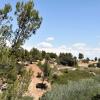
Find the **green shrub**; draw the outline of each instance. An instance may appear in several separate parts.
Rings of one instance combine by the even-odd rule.
[[[92,66],[93,68],[97,66],[94,66],[94,64],[90,64],[87,66],[91,68]]]
[[[97,62],[97,67],[100,68],[100,61],[98,64]]]
[[[81,70],[70,71],[70,70],[66,73],[67,70],[63,70],[61,71],[63,74],[59,76],[54,80],[53,79],[54,83],[63,84],[67,84],[69,80],[73,80],[76,81],[82,79],[84,79],[89,78],[94,76],[88,73],[90,72]]]
[[[37,65],[40,67],[42,66],[41,61],[39,61]]]
[[[21,99],[22,100],[33,100],[33,97],[26,96]]]
[[[100,93],[100,83],[96,81],[93,79],[85,79],[81,80],[76,82],[77,81],[69,81],[68,84],[64,85],[59,85],[55,84],[52,88],[52,90],[43,95],[41,99],[39,100],[91,100],[92,96],[93,97],[98,93]]]

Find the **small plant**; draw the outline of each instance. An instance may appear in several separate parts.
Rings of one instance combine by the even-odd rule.
[[[41,73],[39,71],[37,74],[37,78],[41,78]]]
[[[42,66],[41,61],[39,61],[37,65],[40,67]]]
[[[43,91],[43,89],[46,90],[47,89],[47,85],[44,83],[37,83],[36,86],[36,88],[42,89]]]
[[[59,77],[57,76],[59,75],[55,74],[51,77],[55,80]]]
[[[33,100],[33,97],[25,96],[21,99],[19,100]]]
[[[45,79],[49,79],[51,73],[51,69],[49,65],[48,61],[47,61],[42,65],[43,75],[42,77],[43,83]]]
[[[98,94],[91,99],[93,100],[100,100],[100,94]]]

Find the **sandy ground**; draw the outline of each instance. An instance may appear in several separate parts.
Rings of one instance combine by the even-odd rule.
[[[31,82],[28,89],[28,95],[34,97],[34,100],[39,100],[39,96],[40,98],[46,91],[45,90],[37,89],[36,86],[37,83],[41,83],[41,81],[42,83],[41,78],[38,78],[36,77],[38,72],[42,72],[38,66],[34,64],[29,64],[31,65],[27,66],[27,68],[32,70],[34,72],[32,77]],[[48,89],[50,89],[50,83],[49,83],[46,81],[43,82],[46,83],[48,85]]]

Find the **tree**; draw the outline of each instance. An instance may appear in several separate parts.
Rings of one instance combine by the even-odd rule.
[[[12,50],[11,48],[11,53],[8,55],[12,56],[13,54],[13,56],[16,55],[16,53],[20,47],[20,46],[24,44],[24,42],[32,36],[32,34],[35,34],[37,30],[40,26],[42,21],[42,19],[39,15],[38,11],[34,8],[34,2],[31,0],[25,3],[26,2],[17,2],[16,4],[16,8],[14,13],[10,14],[8,14],[12,11],[13,12],[12,8],[10,4],[6,4],[1,10],[0,8],[0,48],[6,46],[6,41],[9,41],[11,44]],[[13,18],[15,22],[16,19],[17,24],[15,25],[17,25],[15,30],[12,29],[13,25],[14,27]],[[16,58],[17,60],[17,57],[15,56]],[[15,17],[10,17],[13,16]]]
[[[100,57],[98,60],[99,64],[100,62]]]
[[[64,53],[60,53],[59,58],[59,60],[60,64],[65,65],[69,64],[68,63],[66,60],[66,55]]]
[[[78,57],[80,60],[84,58],[84,55],[81,53],[80,52]]]
[[[0,65],[0,71],[2,68],[2,72],[0,73],[1,77],[6,78],[7,86],[8,86],[6,91],[4,91],[3,96],[4,98],[1,100],[22,100],[22,98],[21,98],[26,91],[28,87],[30,78],[31,77],[30,72],[27,72],[24,68],[26,67],[19,67],[19,64],[17,67],[18,62],[17,61],[17,57],[21,58],[26,60],[27,55],[28,57],[28,52],[25,50],[21,48],[21,47],[30,36],[31,38],[32,34],[35,34],[37,30],[40,26],[42,21],[42,19],[39,15],[38,11],[34,8],[34,4],[31,0],[27,2],[17,2],[16,7],[14,14],[13,15],[13,11],[11,5],[7,4],[1,9],[0,10]],[[8,41],[11,43],[11,47],[9,50],[8,47],[6,45],[6,41]],[[17,23],[16,29],[12,29],[15,23],[13,23],[13,18]],[[8,80],[12,81],[10,84],[8,81]],[[12,11],[12,12],[10,15],[9,13]],[[19,78],[17,77],[20,76]],[[14,17],[11,17],[12,16]]]
[[[24,54],[23,57],[24,55],[24,59],[22,60],[27,61],[29,61],[29,52],[25,49],[23,50]]]
[[[42,19],[39,15],[37,10],[34,9],[34,5],[33,1],[29,0],[31,1],[26,2],[28,3],[21,2],[17,2],[16,7],[15,15],[17,18],[17,23],[18,27],[14,33],[14,37],[12,45],[12,48],[16,48],[17,46],[17,48],[21,46],[19,45],[23,45],[23,44],[31,35],[36,33],[36,31],[40,26]]]
[[[43,71],[43,83],[45,79],[49,77],[50,73],[50,67],[48,61],[46,59],[46,62],[42,65]]]
[[[86,59],[87,63],[91,60],[87,57]]]
[[[76,55],[73,59],[74,59],[74,67],[78,67],[77,59]]]
[[[12,30],[12,25],[10,23],[11,19],[12,18],[8,16],[9,13],[12,9],[10,5],[8,4],[7,4],[3,7],[5,8],[0,9],[0,47],[4,47],[6,45],[6,41],[10,39]]]
[[[48,87],[46,83],[43,82],[46,80],[48,80],[49,82],[51,74],[51,69],[48,62],[49,60],[46,59],[45,63],[42,65],[41,66],[42,72],[43,70],[42,78],[42,82],[41,83],[37,83],[36,86],[36,88],[44,89],[48,89],[46,88]],[[39,78],[41,76],[39,72],[38,75]]]
[[[50,57],[51,58],[55,58],[56,60],[57,56],[56,53],[47,53]]]
[[[93,59],[96,61],[99,59],[96,57]]]
[[[30,70],[27,72],[26,70],[21,78],[20,76],[19,79],[15,80],[14,83],[9,85],[7,90],[5,91],[4,92],[2,98],[2,100],[24,100],[21,98],[25,97],[22,95],[25,94],[26,90],[27,91],[30,81],[31,81],[30,78],[32,75],[32,71]]]
[[[12,10],[11,5],[7,4],[3,7],[5,8],[0,9],[0,47],[1,45],[4,46],[6,45],[6,41],[10,41],[10,42],[12,45],[12,51],[10,55],[14,54],[21,45],[23,45],[24,42],[28,39],[29,39],[30,36],[32,36],[32,34],[35,34],[37,29],[40,27],[42,20],[42,19],[39,15],[38,11],[34,8],[34,4],[32,0],[29,1],[25,3],[23,2],[17,2],[15,11],[13,15],[11,15],[15,17],[13,17],[9,16],[9,12],[13,11]],[[17,26],[15,30],[15,31],[11,28],[14,26],[13,19],[17,21],[17,25],[16,23]]]
[[[50,59],[50,55],[48,54],[46,54],[45,58],[48,62]]]
[[[88,57],[82,61],[85,63],[89,63],[90,59]]]
[[[44,51],[42,51],[42,58],[45,58],[46,56],[46,52]]]
[[[37,49],[36,48],[32,48],[30,52],[31,58],[32,56],[31,60],[34,61],[41,60],[42,58],[41,52]]]
[[[58,61],[59,64],[71,66],[75,66],[76,62],[77,63],[75,59],[71,53],[60,53]]]

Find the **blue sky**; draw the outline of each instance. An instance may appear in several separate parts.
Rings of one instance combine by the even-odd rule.
[[[39,13],[43,18],[43,20],[42,24],[40,28],[37,32],[37,34],[33,36],[25,43],[24,48],[31,49],[32,47],[36,47],[41,50],[43,50],[42,49],[50,52],[52,51],[57,53],[62,52],[71,52],[75,55],[76,55],[80,52],[85,53],[86,56],[92,57],[96,56],[100,57],[100,0],[35,0],[35,8],[38,9]],[[14,5],[17,0],[0,0],[0,5],[3,5],[6,2],[8,2]],[[1,3],[2,1],[2,4]]]

